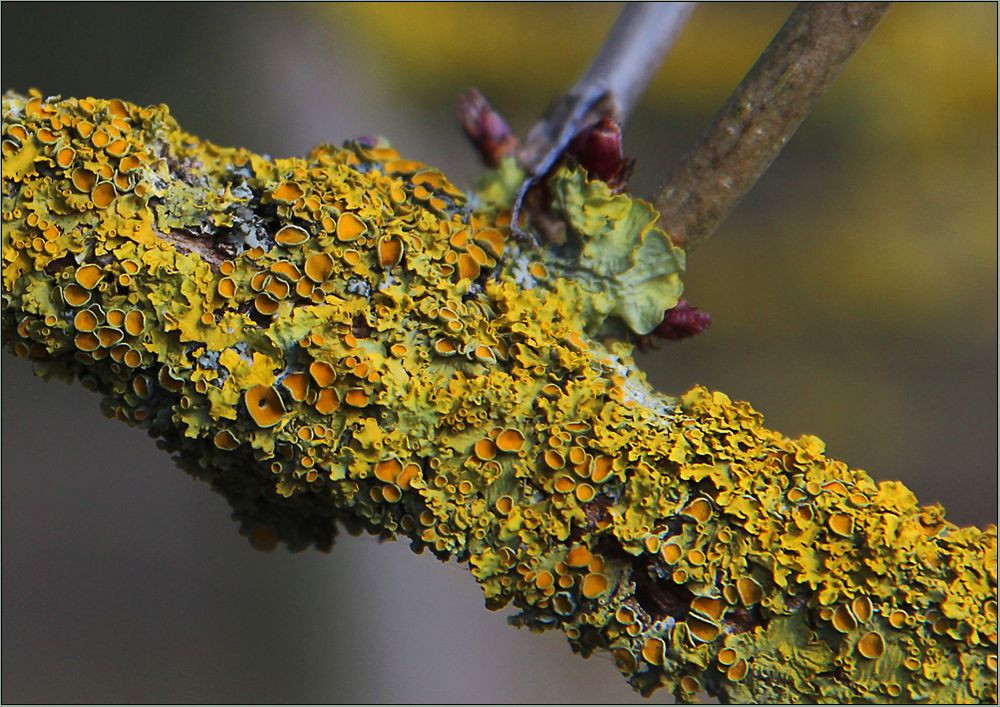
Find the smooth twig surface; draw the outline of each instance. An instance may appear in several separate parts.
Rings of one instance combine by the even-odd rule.
[[[625,121],[673,45],[697,4],[693,2],[672,2],[668,3],[627,3],[591,65],[573,88],[553,102],[544,118],[531,129],[519,153],[520,162],[537,174],[546,156],[564,139],[569,140],[581,129],[608,115],[620,124]]]
[[[611,116],[617,123],[623,123],[638,101],[680,34],[697,3],[691,2],[668,3],[629,3],[624,9],[594,61],[575,87],[571,90],[570,95],[586,95],[590,86],[603,86],[609,95]]]
[[[854,53],[885,14],[890,4],[885,2],[800,3],[774,39],[719,112],[710,126],[666,179],[653,200],[661,215],[661,225],[676,243],[689,248],[710,236],[758,180]]]

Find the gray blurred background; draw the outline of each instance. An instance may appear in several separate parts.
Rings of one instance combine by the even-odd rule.
[[[897,5],[748,199],[708,244],[690,256],[686,296],[716,317],[710,333],[640,358],[658,388],[678,394],[698,382],[754,403],[771,426],[790,435],[817,433],[833,455],[882,479],[902,479],[924,503],[942,502],[954,523],[984,525],[997,520],[996,5],[990,3]],[[405,544],[342,536],[331,554],[256,553],[237,533],[223,500],[179,471],[145,434],[101,417],[96,397],[81,387],[37,381],[26,362],[2,354],[2,701],[7,702],[639,702],[606,657],[581,661],[558,634],[534,635],[505,626],[505,612],[488,613],[472,577],[459,567],[412,555]],[[185,129],[213,141],[285,157],[360,134],[384,134],[408,156],[440,166],[466,188],[480,170],[454,119],[456,96],[471,84],[480,87],[520,133],[584,70],[620,6],[487,3],[483,5],[111,4],[3,3],[2,88],[167,104]],[[626,131],[626,150],[639,161],[633,189],[646,194],[711,117],[789,13],[789,5],[702,5]]]

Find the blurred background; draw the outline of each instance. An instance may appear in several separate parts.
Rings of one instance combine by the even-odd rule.
[[[709,333],[640,358],[659,389],[679,394],[698,382],[754,404],[772,427],[792,436],[811,432],[825,439],[829,453],[882,479],[902,479],[924,503],[941,502],[953,523],[982,526],[997,520],[997,187],[996,4],[929,3],[896,5],[753,192],[716,235],[690,256],[686,297],[715,316]],[[605,656],[582,661],[559,634],[534,635],[505,626],[506,612],[488,613],[472,577],[459,567],[412,555],[405,544],[342,536],[331,554],[256,553],[237,533],[223,500],[179,471],[145,434],[101,417],[96,397],[81,387],[35,380],[27,362],[2,354],[2,702],[639,702]],[[305,4],[3,3],[2,87],[167,104],[186,130],[213,141],[286,157],[361,134],[385,134],[407,155],[439,166],[468,188],[480,170],[456,123],[456,97],[467,87],[478,86],[521,134],[586,67],[620,8],[619,4]],[[703,128],[788,15],[791,5],[710,3],[700,7],[626,129],[626,153],[639,159],[632,190],[647,194]]]

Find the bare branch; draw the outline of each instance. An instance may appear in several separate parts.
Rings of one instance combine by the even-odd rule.
[[[570,91],[570,95],[587,95],[589,86],[604,86],[609,96],[613,120],[623,124],[675,42],[695,7],[695,2],[676,2],[672,3],[630,3],[626,6],[594,61],[575,87]]]
[[[709,236],[755,184],[850,58],[885,14],[890,2],[810,2],[799,4],[774,39],[724,105],[702,137],[670,173],[653,200],[661,215],[661,225],[677,243],[690,248]]]
[[[545,117],[530,130],[519,154],[520,163],[530,168],[540,165],[543,157],[561,142],[569,139],[581,129],[608,115],[620,123],[624,122],[676,40],[697,3],[692,2],[640,3],[627,3],[592,64],[572,89],[552,103]]]

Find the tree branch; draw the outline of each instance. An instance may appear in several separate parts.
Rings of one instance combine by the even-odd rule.
[[[307,159],[275,159],[203,142],[181,130],[162,105],[144,108],[119,101],[28,98],[9,94],[3,98],[3,343],[46,376],[76,377],[103,394],[106,414],[148,430],[188,471],[225,495],[244,531],[258,547],[330,548],[338,523],[385,537],[405,536],[415,548],[467,564],[492,609],[512,603],[522,611],[514,621],[534,629],[557,628],[582,655],[606,649],[631,684],[646,695],[662,687],[689,701],[704,689],[729,701],[983,701],[996,699],[997,527],[959,529],[897,482],[882,482],[825,456],[823,442],[809,435],[793,440],[768,429],[750,406],[700,388],[674,398],[653,391],[615,330],[663,311],[679,294],[676,257],[650,206],[586,178],[582,170],[562,170],[546,183],[580,247],[511,255],[504,212],[470,210],[464,196],[439,171],[402,158],[385,143],[317,147]]]
[[[626,4],[597,55],[585,73],[571,89],[553,102],[543,119],[530,130],[519,153],[521,164],[542,174],[543,157],[560,145],[563,149],[570,138],[583,128],[608,115],[620,124],[624,123],[675,42],[697,4],[693,2],[663,2],[653,3],[631,2]]]
[[[677,244],[690,248],[710,236],[758,180],[847,62],[884,15],[891,3],[883,2],[801,2],[698,141],[671,172],[653,198],[660,215],[660,224]]]

